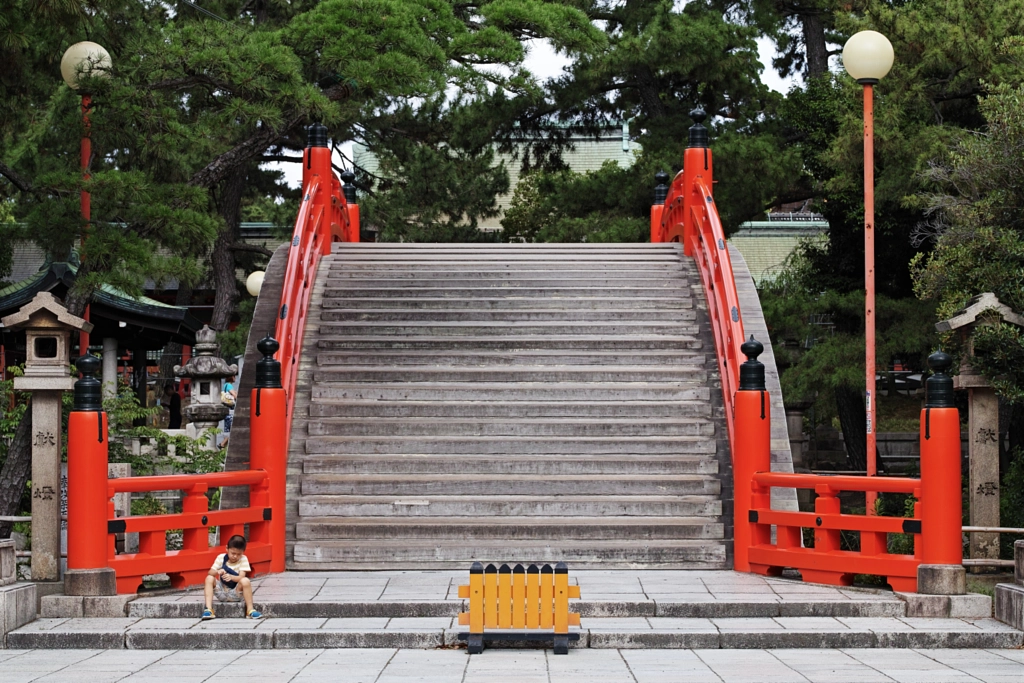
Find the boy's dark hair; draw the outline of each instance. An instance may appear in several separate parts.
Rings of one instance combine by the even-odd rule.
[[[227,548],[231,549],[235,549],[243,551],[245,550],[247,544],[246,540],[243,536],[239,535],[234,535],[228,540],[227,544]]]

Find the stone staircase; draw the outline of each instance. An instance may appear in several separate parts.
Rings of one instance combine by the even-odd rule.
[[[693,264],[676,245],[450,245],[340,244],[321,264],[309,314],[290,448],[289,569],[463,569],[470,561],[568,561],[573,567],[722,568],[729,566],[731,528],[723,518],[722,487],[729,460],[714,353],[702,290]]]

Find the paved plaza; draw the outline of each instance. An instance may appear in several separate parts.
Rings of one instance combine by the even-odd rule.
[[[1024,678],[1024,650],[871,650],[867,649],[731,650],[574,650],[562,657],[543,650],[489,650],[471,657],[463,650],[369,649],[298,649],[294,650],[240,650],[218,651],[160,650],[131,651],[121,650],[0,650],[0,679],[5,683],[19,683],[51,681],[82,683],[141,681],[161,683],[242,680],[265,683],[340,681],[346,683],[555,683],[560,682],[583,683],[877,683],[893,681],[903,683],[1020,683]]]

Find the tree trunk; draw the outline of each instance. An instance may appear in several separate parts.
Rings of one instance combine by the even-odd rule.
[[[866,470],[866,413],[863,394],[860,390],[847,387],[840,387],[835,390],[837,409],[844,440],[850,470]]]
[[[21,503],[27,483],[31,475],[31,448],[32,410],[30,404],[17,426],[3,466],[0,470],[0,516],[16,516],[21,510]],[[8,538],[11,533],[12,524],[0,522],[0,538]]]
[[[638,85],[638,93],[648,118],[653,120],[666,117],[667,112],[666,108],[660,97],[660,93],[655,76],[651,69],[645,65],[639,65],[635,71],[635,79]]]
[[[240,204],[247,177],[247,167],[234,169],[223,185],[217,213],[224,219],[225,227],[216,239],[211,257],[213,279],[215,290],[215,300],[210,326],[213,330],[222,331],[227,330],[237,302],[238,295],[235,271],[236,267],[234,253],[230,248],[237,240],[240,221]]]
[[[824,23],[820,13],[811,11],[805,14],[800,14],[805,49],[806,75],[809,80],[828,74],[828,53],[826,44]]]

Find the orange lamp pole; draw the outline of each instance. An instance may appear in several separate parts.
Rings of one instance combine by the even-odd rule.
[[[876,450],[876,410],[877,404],[876,381],[875,304],[874,225],[874,161],[873,138],[873,83],[864,81],[864,114],[864,191],[865,227],[864,231],[865,261],[865,287],[866,395],[866,460],[867,476],[877,475]],[[869,490],[866,494],[866,514],[874,516],[877,493]]]
[[[89,171],[91,154],[91,123],[89,117],[89,111],[91,107],[91,95],[83,94],[81,100],[81,107],[83,123],[83,132],[80,151],[80,164],[84,181],[88,181],[92,177]],[[81,259],[84,263],[84,245],[91,216],[91,193],[83,187],[80,197],[80,209],[84,224],[83,232],[80,243],[81,249]],[[79,350],[82,355],[87,355],[90,337],[88,332],[81,331],[79,338]],[[87,303],[83,316],[86,321],[90,321],[90,307]]]
[[[853,35],[845,44],[843,50],[843,64],[846,71],[863,86],[864,159],[865,261],[865,324],[866,360],[865,368],[866,390],[865,398],[866,418],[866,467],[868,477],[877,475],[876,450],[877,410],[876,374],[874,230],[875,226],[874,205],[873,94],[873,88],[891,69],[894,59],[894,52],[891,44],[885,36],[875,31],[867,30]],[[866,495],[866,514],[874,515],[877,493],[869,491]]]

